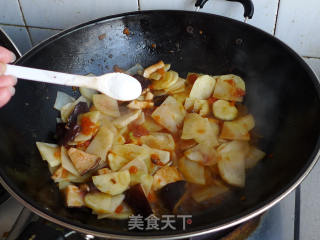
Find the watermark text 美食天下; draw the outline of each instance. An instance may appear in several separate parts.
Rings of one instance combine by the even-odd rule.
[[[188,224],[189,226],[192,222],[192,216],[190,215],[162,215],[161,218],[158,217],[152,214],[145,218],[141,215],[133,215],[129,216],[128,225],[128,230],[175,230],[178,228],[184,230],[185,230]]]

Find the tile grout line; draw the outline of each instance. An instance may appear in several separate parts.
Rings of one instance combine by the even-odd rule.
[[[277,9],[275,22],[274,27],[273,34],[275,37],[277,26],[279,13],[280,7],[280,1],[282,0],[278,0],[278,5]]]
[[[46,27],[42,27],[27,25],[19,25],[15,24],[1,23],[0,21],[0,25],[6,26],[19,27],[26,27],[39,29],[48,30],[56,30],[61,31],[65,29],[54,28]]]
[[[21,12],[23,21],[25,25],[25,27],[29,37],[31,45],[35,44],[33,42],[29,28],[27,25],[25,17],[22,9],[22,4],[21,6],[20,0],[17,0],[18,2],[19,7]]]

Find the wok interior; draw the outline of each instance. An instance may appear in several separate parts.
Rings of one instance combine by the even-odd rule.
[[[283,192],[300,177],[312,161],[317,148],[320,126],[318,84],[314,76],[301,60],[289,49],[266,34],[243,24],[213,15],[163,11],[150,13],[128,15],[124,17],[104,20],[74,30],[54,38],[29,53],[19,61],[20,65],[44,69],[81,74],[93,73],[97,75],[112,71],[112,67],[116,64],[125,69],[137,63],[147,66],[159,60],[170,63],[182,77],[186,77],[187,72],[196,72],[216,75],[233,73],[239,75],[245,80],[247,88],[245,102],[256,119],[255,133],[262,136],[258,146],[273,157],[265,159],[247,174],[246,188],[235,191],[230,199],[219,205],[202,212],[193,212],[193,224],[187,227],[187,232],[217,226],[230,221],[261,206]],[[35,145],[36,141],[54,142],[53,135],[58,112],[53,109],[56,94],[59,89],[75,96],[79,94],[67,87],[20,81],[17,87],[17,92],[10,104],[0,110],[0,154],[1,174],[6,182],[26,200],[51,215],[72,223],[102,232],[121,234],[149,234],[162,235],[179,233],[179,225],[176,231],[162,231],[138,233],[127,230],[127,221],[99,220],[87,210],[67,209],[64,205],[57,187],[52,182],[45,162],[41,160]],[[129,28],[130,36],[122,34],[125,27]],[[152,48],[152,43],[156,43],[156,49]],[[106,33],[105,38],[98,37]]]

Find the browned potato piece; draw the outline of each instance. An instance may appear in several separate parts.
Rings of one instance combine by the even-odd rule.
[[[182,177],[180,173],[175,166],[165,166],[161,168],[155,173],[153,182],[152,189],[155,191],[170,183],[182,180]]]
[[[254,128],[255,124],[253,116],[251,114],[244,116],[236,120],[228,122],[224,122],[223,126],[221,131],[220,138],[224,139],[233,140],[241,140],[246,141],[250,140],[250,138],[249,131]]]
[[[84,206],[83,195],[83,194],[79,188],[76,186],[71,184],[67,186],[64,191],[65,195],[66,203],[67,207],[80,207]]]
[[[68,154],[73,164],[80,174],[83,175],[90,170],[95,167],[99,163],[100,159],[100,157],[90,154],[87,153],[83,151],[79,150],[75,148],[71,148],[68,150]]]

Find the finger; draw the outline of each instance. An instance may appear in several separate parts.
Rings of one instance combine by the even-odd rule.
[[[5,48],[1,46],[0,47],[0,62],[8,63],[12,63],[13,62],[16,60],[16,56],[12,52]]]
[[[14,94],[15,93],[15,89],[12,87],[8,87],[6,88],[0,88],[0,108],[4,106],[6,104],[7,104],[10,99]]]
[[[17,83],[17,78],[16,78],[12,76],[0,76],[0,88],[5,87],[15,86]]]

